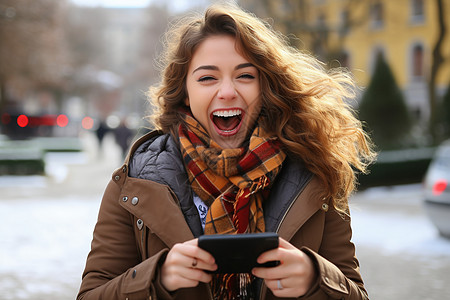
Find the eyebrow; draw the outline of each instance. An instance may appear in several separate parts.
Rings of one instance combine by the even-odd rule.
[[[213,65],[204,65],[195,69],[192,73],[195,73],[196,71],[203,70],[214,70],[216,71],[220,69],[217,66]],[[244,63],[236,66],[235,69],[236,70],[248,67],[256,67],[251,63]]]

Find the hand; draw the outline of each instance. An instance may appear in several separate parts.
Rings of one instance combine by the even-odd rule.
[[[213,256],[204,250],[198,247],[198,239],[194,239],[184,243],[175,245],[169,252],[161,268],[162,284],[169,291],[173,291],[180,288],[193,287],[197,286],[199,282],[210,282],[213,277],[204,270],[213,271],[217,269]]]
[[[281,265],[271,268],[258,267],[252,270],[253,275],[264,279],[265,283],[275,296],[280,297],[299,297],[307,293],[312,286],[317,275],[312,261],[305,253],[295,247],[284,239],[280,238],[279,248],[265,252],[258,257],[257,262],[262,263],[279,260]]]

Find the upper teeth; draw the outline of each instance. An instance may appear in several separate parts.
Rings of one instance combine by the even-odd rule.
[[[213,115],[217,117],[231,117],[238,116],[242,114],[242,111],[238,109],[233,109],[235,110],[222,110],[213,112]]]

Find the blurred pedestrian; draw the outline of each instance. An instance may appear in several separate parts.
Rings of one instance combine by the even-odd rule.
[[[105,121],[101,120],[99,123],[98,127],[96,130],[96,135],[99,147],[99,149],[101,149],[103,144],[103,141],[105,136],[110,130],[110,129],[106,123]]]
[[[114,137],[117,144],[120,147],[122,156],[125,157],[128,150],[134,134],[132,130],[127,126],[126,121],[125,119],[122,119],[118,127],[114,129]]]
[[[369,140],[344,100],[353,96],[351,76],[341,71],[326,72],[317,60],[290,47],[285,39],[260,20],[236,6],[223,4],[209,7],[203,16],[185,19],[169,32],[161,84],[150,90],[157,107],[153,116],[159,130],[146,135],[134,144],[124,165],[115,172],[105,192],[84,273],[78,299],[267,299],[290,298],[313,299],[368,299],[351,239],[348,198],[355,185],[355,170],[364,171],[367,163],[374,157]],[[278,232],[280,239],[279,248],[262,253],[257,262],[280,261],[280,265],[271,268],[257,267],[247,274],[211,274],[217,267],[211,254],[198,247],[197,238],[203,234],[238,233]]]

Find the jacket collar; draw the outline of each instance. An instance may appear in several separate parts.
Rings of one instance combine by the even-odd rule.
[[[130,163],[130,176],[156,182],[169,187],[170,192],[174,195],[180,209],[194,236],[199,237],[203,232],[198,211],[194,204],[192,191],[177,142],[170,134],[164,134],[158,131],[155,131],[148,134],[136,142],[132,148],[128,159]]]
[[[197,225],[189,226],[187,222],[191,219],[198,219],[198,212],[195,210],[197,214],[197,218],[187,217],[193,214],[189,202],[191,198],[188,193],[182,192],[180,189],[172,190],[175,186],[171,186],[165,182],[160,182],[152,178],[137,178],[126,176],[122,182],[122,186],[120,198],[120,205],[129,211],[137,219],[141,219],[143,223],[167,245],[171,247],[177,243],[191,239],[195,236],[189,227],[196,228],[202,225]],[[161,131],[152,131],[138,139],[132,146],[125,160],[125,164],[120,170],[127,170],[134,155],[141,147],[146,147],[160,137],[161,151],[166,151],[167,143],[171,143],[174,147],[174,142],[170,135],[162,133]],[[182,177],[181,171],[176,173],[179,173],[172,178],[180,186],[187,182]],[[182,164],[181,160],[174,163]],[[133,203],[134,198],[138,199],[136,204],[136,199]]]
[[[148,227],[150,231],[158,236],[167,246],[172,247],[177,243],[183,242],[194,238],[193,234],[185,220],[179,205],[176,201],[173,193],[169,187],[155,182],[143,179],[127,177],[120,196],[120,205],[130,212],[137,219],[141,219],[144,225]]]
[[[276,232],[288,241],[302,225],[316,212],[322,208],[327,208],[323,199],[320,201],[320,194],[321,190],[319,180],[298,161],[288,157],[284,163],[282,171],[278,176],[268,199],[264,204],[264,210],[266,227],[266,231]]]

